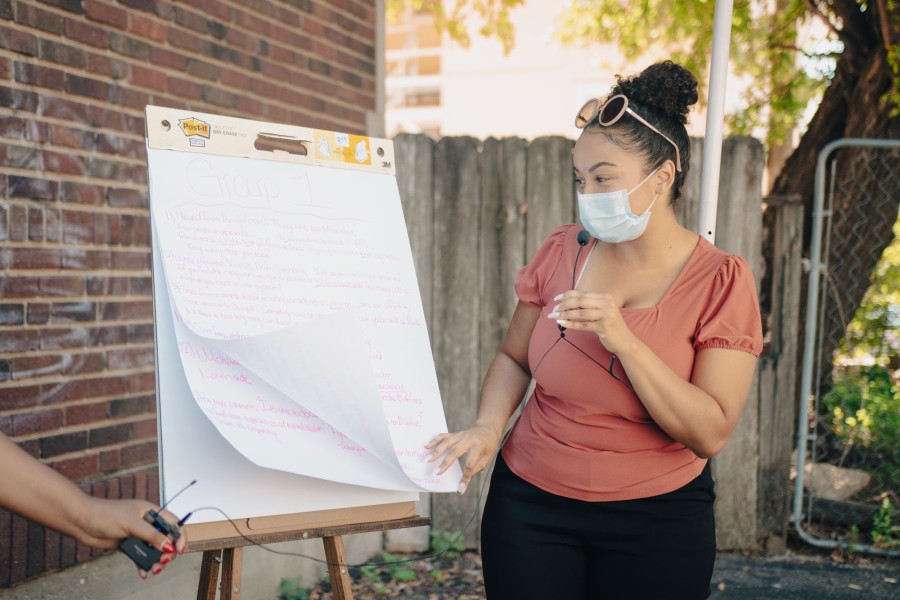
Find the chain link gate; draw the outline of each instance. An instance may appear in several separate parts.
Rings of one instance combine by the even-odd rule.
[[[900,243],[895,239],[900,201],[900,140],[845,139],[830,142],[819,154],[816,174],[800,397],[792,521],[801,539],[811,544],[827,548],[846,547],[873,554],[900,556],[900,391],[896,358],[900,349],[900,306],[889,304],[880,316],[882,328],[877,343],[882,351],[851,358],[838,352],[861,333],[848,333],[848,327],[870,286],[870,277],[887,245]]]

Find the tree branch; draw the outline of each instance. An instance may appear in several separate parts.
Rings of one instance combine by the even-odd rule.
[[[795,45],[787,44],[772,44],[769,48],[776,49],[795,51],[802,54],[808,58],[812,59],[823,58],[836,58],[840,56],[841,52],[831,52],[821,53],[809,52]]]
[[[843,38],[842,31],[838,29],[826,14],[820,10],[818,6],[814,0],[806,0],[809,9],[815,16],[819,17],[824,24],[836,35],[840,38]]]

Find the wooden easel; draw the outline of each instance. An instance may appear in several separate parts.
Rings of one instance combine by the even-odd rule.
[[[352,600],[351,584],[346,562],[342,537],[346,535],[429,525],[431,521],[429,517],[414,516],[406,518],[318,528],[301,529],[248,536],[257,544],[265,544],[319,538],[323,541],[334,600]],[[242,537],[236,536],[228,538],[188,542],[187,552],[203,551],[203,556],[197,596],[197,600],[215,600],[220,589],[219,600],[240,600],[242,584],[242,548],[252,544]],[[221,571],[221,585],[218,579]]]

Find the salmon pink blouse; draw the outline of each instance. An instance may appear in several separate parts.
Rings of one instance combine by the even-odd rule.
[[[606,369],[612,357],[593,332],[567,330],[563,341],[555,321],[547,317],[557,295],[571,289],[574,269],[581,269],[590,254],[584,250],[576,266],[578,224],[561,226],[547,238],[530,262],[516,274],[515,287],[520,301],[542,308],[529,344],[529,364],[536,386],[501,453],[511,470],[527,481],[553,494],[586,501],[614,501],[654,496],[680,488],[700,474],[706,462],[657,426],[629,386],[611,376]],[[620,309],[627,326],[675,372],[689,381],[697,353],[707,348],[725,348],[759,355],[762,347],[761,321],[754,278],[743,259],[723,252],[698,235],[697,245],[684,268],[655,307]],[[629,379],[617,361],[612,369],[621,380]]]

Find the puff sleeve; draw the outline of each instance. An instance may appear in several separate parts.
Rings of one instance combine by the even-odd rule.
[[[762,349],[762,326],[755,281],[749,267],[742,258],[735,256],[728,256],[719,269],[710,286],[707,304],[699,318],[693,344],[696,351],[708,348],[736,349],[758,356]]]
[[[514,286],[518,297],[522,302],[536,306],[546,306],[546,299],[542,299],[546,284],[551,279],[559,264],[563,253],[563,245],[568,233],[576,225],[565,225],[558,228],[549,235],[539,248],[529,263],[516,272],[514,280]]]

